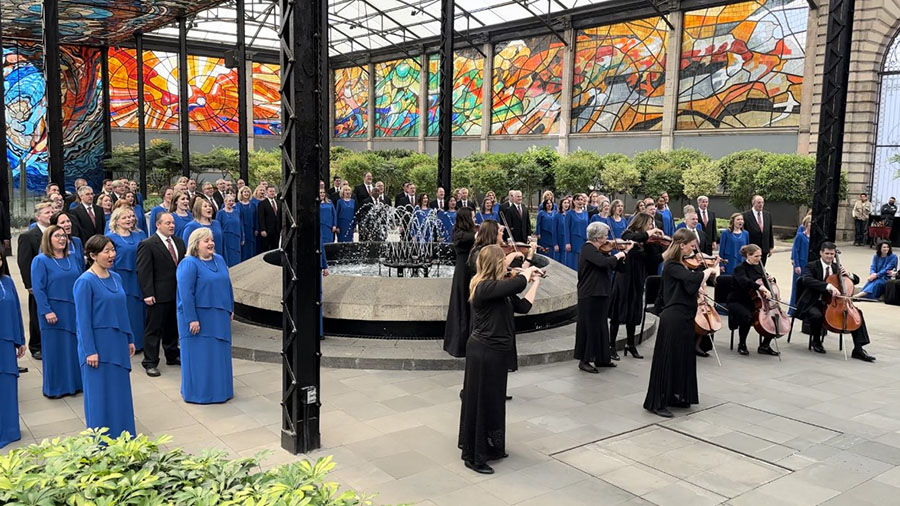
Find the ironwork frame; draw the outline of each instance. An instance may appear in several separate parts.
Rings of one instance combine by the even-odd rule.
[[[282,447],[295,454],[320,448],[320,345],[321,331],[319,325],[321,284],[318,179],[328,166],[327,117],[326,103],[329,98],[327,87],[327,0],[278,0],[282,15],[279,30],[281,45],[282,147],[283,186],[281,198],[282,222],[281,248],[283,271],[283,396]]]
[[[188,103],[188,92],[187,33],[186,18],[183,16],[178,18],[179,34],[178,67],[179,101],[179,125],[181,141],[182,165],[182,175],[186,177],[191,177],[190,160],[190,127]]]
[[[245,9],[244,0],[236,0],[237,21],[237,40],[236,49],[238,64],[237,73],[239,86],[238,91],[238,109],[239,123],[238,134],[239,168],[240,178],[247,182],[249,178],[248,111],[247,97],[248,98],[245,30],[245,21],[243,13]]]
[[[2,247],[2,242],[3,238],[10,237],[10,203],[9,180],[9,170],[7,153],[8,145],[5,112],[5,86],[0,86],[0,104],[4,107],[0,115],[0,130],[3,134],[4,141],[2,147],[2,156],[0,156],[0,207],[0,211],[7,219],[2,222],[2,229],[0,229],[0,247]],[[2,2],[0,2],[0,55],[2,55],[3,43],[2,12]],[[4,73],[5,58],[0,57],[0,79],[4,79]],[[20,180],[24,183],[24,175],[20,175]]]
[[[815,186],[811,227],[809,257],[811,262],[818,259],[820,246],[824,241],[834,241],[836,233],[841,177],[841,167],[851,52],[853,17],[855,0],[831,0],[829,4],[822,89],[822,100],[819,118],[819,131],[817,143]]]
[[[112,153],[112,136],[110,106],[109,73],[108,59],[109,51],[109,46],[105,46],[101,48],[101,80],[104,84],[102,90],[103,129],[104,149],[104,159],[110,158]],[[112,178],[112,170],[106,169],[106,178]]]
[[[47,150],[48,154],[49,181],[58,184],[62,191],[65,187],[65,177],[63,147],[61,71],[60,66],[58,0],[43,0],[42,7],[42,21],[45,87],[46,93]],[[20,175],[20,179],[24,182],[28,179]]]
[[[452,148],[452,114],[454,70],[454,22],[455,0],[441,0],[441,42],[439,56],[439,94],[438,139],[438,164],[437,185],[445,190],[446,194],[450,195],[451,189]],[[422,116],[427,118],[427,113]]]
[[[140,190],[143,195],[147,196],[147,171],[146,148],[146,131],[144,85],[144,69],[143,36],[141,33],[135,33],[135,50],[137,66],[137,110],[138,132],[138,165]]]

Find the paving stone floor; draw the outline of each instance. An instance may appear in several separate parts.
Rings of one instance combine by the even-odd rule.
[[[399,371],[322,369],[322,448],[310,456],[333,455],[338,465],[331,477],[345,486],[377,494],[376,503],[442,505],[676,504],[681,505],[900,505],[900,342],[897,338],[898,308],[876,303],[863,305],[874,343],[867,348],[879,359],[873,364],[843,359],[833,338],[826,342],[828,354],[821,356],[807,351],[805,335],[781,346],[783,361],[754,354],[744,358],[727,349],[727,332],[720,335],[721,368],[713,358],[697,359],[701,405],[677,411],[675,419],[663,420],[640,409],[648,378],[653,341],[642,346],[646,360],[623,359],[618,367],[593,376],[579,372],[573,362],[525,367],[510,376],[507,421],[508,459],[497,463],[495,476],[478,475],[463,467],[456,444],[462,371]],[[235,398],[224,405],[196,406],[181,401],[178,368],[162,366],[160,378],[148,378],[141,370],[138,355],[131,375],[138,431],[175,437],[171,445],[194,451],[214,446],[238,457],[269,449],[268,467],[296,459],[279,447],[281,372],[277,365],[234,360]],[[82,396],[52,401],[41,396],[41,363],[28,357],[19,385],[23,440],[14,447],[83,429]],[[845,263],[856,272],[867,271],[872,250],[845,247]],[[790,279],[785,253],[779,253],[770,263],[770,271],[783,280]]]

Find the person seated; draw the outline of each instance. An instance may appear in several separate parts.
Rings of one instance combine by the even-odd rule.
[[[898,259],[897,255],[892,253],[892,248],[890,242],[885,240],[878,241],[876,251],[870,269],[870,274],[865,285],[856,297],[861,298],[876,300],[884,294],[886,283],[896,273],[898,265]]]
[[[762,251],[760,247],[754,244],[749,244],[742,247],[740,251],[745,260],[735,268],[732,275],[736,287],[728,295],[728,302],[729,328],[739,330],[739,339],[738,352],[742,355],[749,355],[746,342],[750,329],[753,325],[755,305],[751,295],[754,291],[764,298],[770,298],[771,294],[767,285],[764,281],[764,272],[761,264],[762,256]],[[772,337],[765,337],[757,350],[759,354],[777,356],[780,354],[771,348]]]

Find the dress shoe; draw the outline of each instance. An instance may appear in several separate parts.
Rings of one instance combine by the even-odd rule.
[[[670,403],[671,406],[679,408],[690,408],[691,406],[690,402],[678,400]]]
[[[32,358],[36,360],[42,360],[42,356],[41,351],[37,351],[32,353]]]
[[[478,473],[483,474],[494,474],[494,469],[490,466],[486,464],[480,464],[478,465],[473,462],[469,461],[465,461],[465,466],[470,469]]]
[[[18,371],[21,375],[21,373],[27,373],[29,368],[20,366],[18,367]]]
[[[598,369],[587,362],[579,362],[578,367],[580,370],[588,373],[595,374],[599,373]]]
[[[146,369],[146,374],[150,377],[159,377],[161,374],[158,368],[154,367],[152,367]]]
[[[747,347],[746,344],[739,344],[738,347],[738,353],[741,355],[745,355],[743,356],[749,355],[749,352]]]
[[[869,354],[862,348],[858,348],[853,350],[851,356],[852,358],[857,359],[868,362],[873,362],[877,359],[875,357]]]
[[[757,350],[759,354],[763,354],[767,355],[776,356],[780,355],[780,353],[776,351],[769,346],[759,346]]]
[[[705,352],[701,350],[695,350],[695,354],[699,357],[709,357],[709,353]]]
[[[611,351],[610,356],[611,360],[618,361],[620,360],[620,357],[615,349],[611,349]]]
[[[820,342],[814,342],[812,345],[812,350],[817,353],[824,354],[826,353],[826,351]]]
[[[640,354],[638,352],[636,346],[632,345],[628,346],[627,345],[623,351],[625,356],[628,356],[630,353],[633,358],[638,359],[643,359],[644,357]]]
[[[167,361],[166,364],[168,366],[181,366],[181,362],[180,358],[179,358],[174,361]]]
[[[494,461],[504,459],[509,457],[509,454],[507,453],[502,453],[504,454],[495,457],[491,457],[486,460],[490,461]]]
[[[650,409],[649,411],[661,417],[667,418],[671,418],[674,416],[668,409],[664,408],[659,408],[657,409]]]
[[[513,396],[511,395],[506,395],[505,398],[506,401],[511,401],[513,398]]]
[[[595,365],[596,367],[613,368],[617,367],[617,364],[616,364],[612,362],[608,362],[606,363],[596,363]]]

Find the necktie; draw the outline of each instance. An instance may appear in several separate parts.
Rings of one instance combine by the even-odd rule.
[[[370,185],[366,185],[366,188],[369,194],[371,194],[372,190],[372,189]]]
[[[760,211],[758,211],[757,214],[757,221],[760,231],[764,230],[763,229],[763,221],[762,216]]]
[[[86,206],[86,209],[88,213],[92,223],[93,225],[95,222],[95,215],[93,211],[92,206]]]
[[[171,238],[167,238],[166,242],[167,244],[167,248],[172,258],[174,263],[176,264],[178,263],[177,258],[177,254],[173,246]]]
[[[462,207],[467,207],[467,202],[468,201],[464,200],[462,202]]]
[[[516,205],[517,209],[520,219],[522,219],[523,218],[522,209],[520,205],[518,204]]]
[[[704,227],[706,227],[706,226],[708,222],[706,210],[702,210],[702,215]]]
[[[274,199],[269,199],[271,205],[273,210],[273,213],[277,215],[277,207],[275,203]]]
[[[439,199],[438,203],[438,207],[441,209],[443,209],[443,206],[442,199]]]
[[[825,275],[825,279],[826,281],[831,274],[831,269],[830,265],[828,266],[826,266]]]

